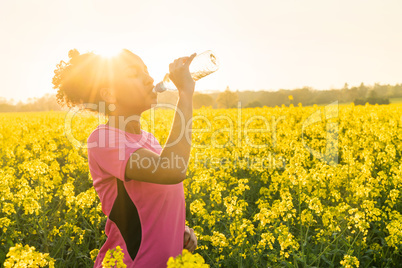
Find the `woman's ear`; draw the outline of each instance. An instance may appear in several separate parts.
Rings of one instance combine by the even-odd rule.
[[[114,104],[116,102],[116,98],[114,94],[114,91],[110,88],[101,88],[100,91],[100,95],[102,99],[106,102],[111,104],[112,103]]]

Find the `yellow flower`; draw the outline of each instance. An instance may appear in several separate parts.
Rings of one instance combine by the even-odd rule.
[[[95,249],[91,251],[90,254],[91,259],[95,261],[96,257],[98,256],[99,250],[100,249]]]
[[[50,268],[54,268],[54,264],[55,260],[50,257],[48,253],[42,253],[35,251],[35,247],[31,247],[28,245],[23,246],[20,244],[16,244],[15,246],[10,248],[6,256],[7,258],[4,263],[4,268],[19,267],[44,267],[49,266]]]
[[[204,260],[198,253],[194,254],[190,253],[187,249],[183,249],[182,254],[174,258],[170,257],[167,263],[167,268],[185,268],[189,267],[200,268],[208,268],[209,266],[207,263],[206,265]]]
[[[102,267],[105,268],[125,268],[126,266],[123,261],[124,259],[124,254],[120,246],[118,246],[114,249],[109,249],[106,253],[104,258],[102,262]]]
[[[343,267],[348,268],[360,267],[359,266],[359,262],[357,258],[353,256],[347,255],[345,255],[343,260],[340,263]]]

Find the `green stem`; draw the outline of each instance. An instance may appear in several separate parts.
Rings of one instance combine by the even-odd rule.
[[[299,179],[298,200],[299,198],[298,206],[300,218],[300,235],[301,251],[303,263],[305,264],[304,248],[303,237],[303,229],[301,215],[302,214],[301,209],[301,183]]]
[[[334,243],[338,240],[347,229],[347,227],[346,227],[339,236],[335,238],[335,240],[330,243],[319,255],[319,256],[316,257],[314,261],[310,264],[307,266],[312,266],[316,261],[320,259],[321,256],[325,253],[326,253],[327,249]]]

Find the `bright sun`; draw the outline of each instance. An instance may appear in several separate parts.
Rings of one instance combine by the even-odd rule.
[[[114,47],[108,46],[104,46],[106,47],[99,47],[94,50],[94,54],[95,53],[102,56],[103,57],[110,58],[115,56],[119,53],[121,52],[121,48]]]

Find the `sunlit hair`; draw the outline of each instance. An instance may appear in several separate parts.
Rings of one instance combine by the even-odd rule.
[[[60,61],[60,63],[56,65],[55,74],[52,80],[54,90],[58,88],[56,96],[59,106],[67,106],[68,108],[85,103],[98,104],[103,100],[100,95],[100,90],[103,88],[108,88],[114,85],[114,75],[118,70],[122,63],[129,60],[134,54],[131,51],[124,49],[114,57],[111,58],[103,57],[92,52],[80,54],[77,49],[73,49],[68,52],[69,62]],[[106,108],[105,114],[107,114],[107,110]],[[89,107],[87,110],[91,110]]]

